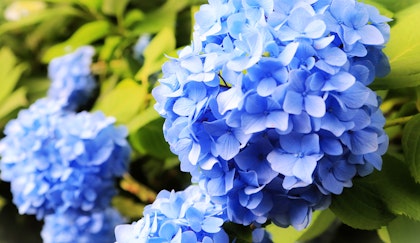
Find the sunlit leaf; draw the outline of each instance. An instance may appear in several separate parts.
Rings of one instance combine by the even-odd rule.
[[[147,82],[149,75],[150,75],[160,69],[161,66],[166,59],[164,55],[171,51],[175,48],[176,42],[173,29],[171,28],[164,28],[154,37],[144,51],[143,56],[144,54],[144,63],[142,67],[136,75],[136,79],[141,80],[144,82]]]
[[[0,24],[0,35],[1,35],[9,31],[19,30],[23,28],[28,27],[41,22],[42,21],[52,21],[57,16],[79,16],[83,14],[75,8],[68,6],[63,5],[58,7],[46,9],[41,11],[36,14],[30,15],[17,21],[8,22]]]
[[[123,12],[124,14],[125,9],[129,2],[129,0],[103,0],[102,9],[103,13],[108,14],[106,15],[122,16]]]
[[[115,196],[112,200],[112,206],[116,208],[123,216],[132,219],[140,219],[142,216],[143,211],[145,205],[140,203],[135,202],[133,199],[127,197],[119,196]]]
[[[299,231],[292,227],[284,228],[279,227],[273,224],[266,226],[266,230],[271,233],[273,242],[294,243],[300,241],[307,241],[313,239],[321,234],[328,229],[331,224],[335,219],[335,215],[329,210],[325,210],[321,211],[315,211],[312,216],[312,221],[306,229]]]
[[[126,124],[136,115],[143,104],[145,95],[144,90],[135,81],[128,79],[122,81],[111,91],[98,99],[93,108],[93,110],[100,110],[106,114],[106,115],[115,117],[118,123]]]
[[[120,36],[114,35],[116,36],[110,36],[106,37],[105,42],[99,54],[99,59],[102,60],[108,61],[112,58],[114,53],[118,46],[121,42],[122,41],[122,37]]]
[[[371,5],[377,8],[381,14],[389,18],[393,18],[394,14],[394,11],[393,13],[389,7],[388,9],[388,5],[384,5],[381,0],[359,0],[359,2],[360,2]]]
[[[136,131],[152,121],[157,119],[161,117],[160,116],[154,108],[153,106],[149,106],[148,108],[140,112],[130,120],[130,121],[127,125],[130,134],[131,133],[136,132]]]
[[[377,79],[371,86],[375,89],[391,89],[416,86],[420,85],[420,64],[420,43],[418,40],[420,39],[420,31],[414,31],[420,21],[420,4],[416,4],[402,11],[395,14],[395,23],[391,29],[391,34],[389,42],[384,50],[385,54],[389,57],[389,61],[391,66],[391,73],[385,77]]]
[[[381,227],[381,228],[377,230],[378,235],[381,240],[385,243],[391,243],[391,242],[387,228],[388,227]]]
[[[26,105],[27,105],[26,92],[26,90],[23,86],[15,91],[9,96],[4,100],[2,102],[0,105],[0,118],[4,117],[13,111],[17,109]]]
[[[0,58],[1,62],[0,69],[0,103],[13,91],[23,72],[26,70],[27,66],[23,64],[17,64],[17,60],[13,53],[9,48],[3,47],[0,51]]]
[[[128,11],[127,12],[124,17],[124,26],[127,28],[133,28],[135,25],[136,24],[140,23],[145,17],[145,15],[141,10],[137,9],[132,9]]]
[[[390,240],[391,243],[414,243],[419,241],[420,223],[419,221],[412,220],[407,217],[403,216],[398,216],[395,220],[391,221],[387,228]]]
[[[386,7],[390,10],[395,12],[406,8],[409,7],[414,4],[418,3],[418,0],[379,0],[374,0],[374,1],[379,3]]]
[[[403,133],[402,142],[404,153],[405,158],[404,162],[408,165],[411,174],[418,183],[420,183],[420,128],[419,130],[420,124],[420,114],[418,114],[409,121],[404,128]]]
[[[108,21],[102,20],[97,21],[89,22],[79,28],[69,39],[64,42],[55,45],[49,48],[44,54],[42,58],[42,62],[48,63],[52,59],[56,57],[61,56],[74,51],[81,46],[90,44],[98,40],[103,38],[109,34],[111,30],[111,25]]]
[[[144,20],[135,25],[135,27],[132,31],[139,35],[143,33],[157,33],[162,29],[166,27],[173,27],[175,23],[176,16],[177,10],[181,9],[186,6],[186,0],[168,0],[165,4],[156,10],[152,12],[146,13]]]

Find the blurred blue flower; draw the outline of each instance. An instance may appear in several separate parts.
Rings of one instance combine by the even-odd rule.
[[[252,232],[252,242],[255,243],[272,243],[272,237],[270,233],[263,228],[255,228]]]
[[[328,207],[332,194],[340,194],[345,187],[351,187],[354,176],[364,176],[381,167],[382,161],[381,157],[387,149],[388,139],[383,129],[383,116],[378,108],[380,101],[376,93],[367,87],[377,77],[386,75],[389,71],[388,60],[382,50],[389,37],[388,18],[381,16],[374,7],[352,0],[293,1],[283,0],[245,1],[214,0],[202,5],[195,15],[196,21],[192,43],[179,52],[178,58],[172,58],[164,64],[159,86],[152,91],[157,102],[156,109],[165,119],[164,134],[173,152],[179,156],[182,170],[191,173],[193,181],[209,194],[214,203],[226,206],[226,213],[229,221],[245,225],[262,224],[269,220],[282,227],[294,226],[299,229],[305,228],[310,221],[313,210]]]
[[[140,36],[137,41],[133,47],[133,55],[137,60],[142,61],[143,61],[144,57],[143,57],[145,49],[149,44],[151,40],[151,35],[149,34],[144,34]]]
[[[96,83],[90,68],[95,51],[92,46],[82,46],[73,52],[51,60],[48,67],[48,75],[52,82],[48,92],[48,97],[55,100],[61,104],[64,109],[75,110],[82,105],[86,104],[96,87]]]
[[[105,117],[101,112],[93,113],[84,112],[76,113],[61,110],[60,104],[51,99],[45,98],[37,101],[26,110],[20,111],[18,117],[7,124],[4,132],[5,136],[0,142],[1,168],[1,178],[11,183],[11,189],[13,196],[13,200],[21,214],[35,214],[39,220],[50,213],[64,213],[68,211],[88,211],[107,207],[116,191],[114,183],[114,179],[121,176],[126,171],[130,152],[130,148],[126,140],[127,132],[124,127],[114,127],[115,118]]]
[[[138,221],[131,224],[126,224],[118,225],[115,229],[115,235],[118,243],[155,242],[229,242],[229,238],[222,228],[222,224],[226,221],[226,217],[223,206],[214,204],[210,201],[210,197],[202,193],[201,189],[197,186],[190,186],[183,191],[175,192],[171,192],[164,190],[159,193],[153,204],[146,206],[143,213],[144,217]]]
[[[117,210],[111,208],[107,208],[99,211],[85,212],[57,213],[46,216],[44,220],[44,225],[42,229],[41,234],[44,243],[86,243],[99,242],[107,243],[105,242],[114,243],[115,241],[114,230],[115,226],[124,222],[124,220]]]

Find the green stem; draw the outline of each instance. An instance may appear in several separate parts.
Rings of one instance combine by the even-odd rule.
[[[384,126],[384,128],[400,125],[402,125],[408,122],[413,116],[408,116],[404,117],[401,117],[389,120],[387,120]]]

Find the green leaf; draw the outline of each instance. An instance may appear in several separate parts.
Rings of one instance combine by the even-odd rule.
[[[319,236],[327,230],[329,229],[329,228],[336,218],[334,214],[329,210],[327,209],[328,210],[318,211],[319,212],[316,216],[316,211],[314,217],[310,226],[304,230],[303,234],[299,239],[299,241],[308,241],[315,238]]]
[[[352,188],[345,189],[341,195],[334,196],[330,208],[339,219],[344,223],[352,227],[357,229],[370,230],[377,229],[388,224],[395,216],[390,211],[380,195],[378,195],[376,187],[366,183],[367,177],[365,178],[360,178],[354,179]]]
[[[391,30],[391,34],[389,42],[384,50],[385,54],[388,56],[391,67],[391,73],[385,77],[377,79],[371,86],[374,89],[393,89],[407,87],[412,87],[420,85],[420,64],[420,43],[418,40],[420,39],[420,32],[412,30],[417,29],[417,25],[420,21],[420,4],[416,4],[400,12],[397,12],[395,16],[396,21]]]
[[[26,70],[27,66],[23,64],[17,64],[17,60],[15,56],[11,50],[7,47],[3,47],[0,51],[0,59],[2,63],[0,66],[0,80],[1,84],[0,95],[0,103],[13,91],[23,72]]]
[[[124,27],[128,28],[126,29],[131,29],[135,27],[135,25],[144,20],[145,16],[145,15],[141,10],[137,9],[131,9],[126,13],[123,22],[124,20]]]
[[[381,171],[373,173],[371,176],[364,178],[364,183],[372,189],[376,194],[386,205],[391,212],[397,215],[404,215],[416,220],[420,220],[420,184],[417,184],[411,176],[404,162],[393,156],[386,154],[383,158],[383,167]]]
[[[55,45],[49,48],[44,54],[42,58],[42,62],[46,63],[50,62],[53,58],[67,54],[67,53],[75,51],[78,47],[90,44],[100,39],[101,39],[110,34],[111,30],[111,25],[108,21],[102,20],[91,22],[85,24],[78,29],[69,39],[64,42]]]
[[[126,124],[136,115],[143,104],[145,95],[143,90],[139,84],[134,81],[129,79],[125,79],[119,83],[114,89],[104,95],[99,97],[92,110],[101,110],[106,115],[115,117],[118,123]]]
[[[379,10],[380,14],[381,14],[389,18],[393,18],[394,14],[391,10],[388,5],[383,5],[385,4],[381,1],[383,0],[359,0],[359,2],[360,2],[371,5],[375,7]]]
[[[375,2],[382,4],[382,5],[387,7],[390,10],[395,12],[406,8],[414,4],[418,3],[418,0],[375,0]]]
[[[108,15],[118,16],[122,16],[129,2],[129,0],[104,0],[102,6],[102,12]]]
[[[43,21],[54,21],[55,16],[79,16],[84,14],[75,8],[68,6],[60,6],[58,7],[46,9],[35,14],[30,15],[17,21],[13,21],[0,24],[0,36],[9,31],[20,30],[23,28],[29,27],[33,25],[37,24]]]
[[[321,234],[326,230],[327,230],[336,217],[330,210],[324,210],[322,211],[315,211],[312,216],[312,221],[306,229],[299,231],[292,227],[284,228],[279,227],[274,224],[269,224],[271,225],[266,226],[266,230],[271,233],[273,242],[292,243],[299,241],[307,241],[313,239]]]
[[[355,228],[366,229],[377,229],[388,224],[393,219],[394,215],[403,215],[416,220],[420,220],[420,184],[415,183],[404,163],[398,159],[387,154],[383,158],[383,169],[379,172],[377,171],[367,177],[363,178],[354,179],[354,187],[344,190],[343,194],[333,198],[331,209],[343,222]]]
[[[136,34],[149,33],[155,33],[159,32],[162,28],[172,28],[175,26],[175,22],[177,13],[183,9],[191,3],[187,0],[167,0],[165,4],[153,12],[147,13],[143,21],[135,25],[135,28],[131,31]]]
[[[391,221],[387,228],[388,233],[391,241],[393,243],[412,243],[419,242],[420,223],[419,221],[415,221],[403,216],[398,216],[395,220]]]
[[[19,82],[20,86],[25,87],[27,91],[27,96],[29,100],[29,103],[33,103],[36,100],[40,98],[45,97],[49,88],[51,84],[51,80],[46,77],[45,75],[41,76],[34,76],[36,75],[24,78]]]
[[[0,106],[0,119],[4,118],[7,115],[17,109],[26,105],[27,105],[26,92],[26,88],[22,87],[21,87],[14,92],[3,101]]]
[[[157,119],[144,126],[140,129],[134,134],[129,137],[130,142],[135,150],[141,154],[150,155],[156,158],[163,160],[167,158],[176,156],[169,150],[169,144],[165,140],[163,136],[163,130],[162,132],[163,123],[163,119]]]
[[[410,120],[403,129],[402,144],[405,158],[404,162],[407,164],[411,174],[414,178],[416,182],[420,183],[420,128],[419,130],[420,124],[420,113],[411,118]]]
[[[130,134],[136,132],[136,131],[152,121],[157,119],[160,118],[160,117],[159,113],[155,110],[153,106],[151,105],[146,109],[142,111],[132,118],[128,124],[127,125],[128,130]]]
[[[136,79],[141,80],[144,82],[147,82],[149,76],[153,73],[159,70],[161,66],[165,61],[166,59],[164,55],[171,51],[175,49],[176,43],[174,31],[172,28],[164,28],[154,37],[144,51],[143,56],[144,54],[144,63],[142,67],[136,75]]]
[[[391,243],[391,242],[387,228],[388,227],[381,227],[381,228],[377,230],[377,233],[380,239],[385,243]]]
[[[105,42],[99,54],[99,59],[101,60],[108,61],[112,58],[114,53],[118,46],[122,41],[122,37],[120,36],[108,36],[107,38],[106,36]]]
[[[141,218],[143,213],[144,207],[146,205],[139,203],[136,202],[131,198],[120,196],[115,196],[112,200],[112,206],[116,208],[124,217],[127,217],[131,219],[137,219]]]

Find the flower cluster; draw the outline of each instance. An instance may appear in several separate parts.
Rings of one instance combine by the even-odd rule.
[[[226,215],[223,207],[212,203],[209,196],[202,193],[198,186],[190,186],[183,191],[177,192],[164,190],[159,193],[154,203],[146,206],[143,213],[144,217],[138,221],[131,224],[118,225],[115,229],[115,235],[118,243],[152,242],[204,242],[208,243],[217,242],[229,242],[229,237],[222,228],[222,224],[226,221]]]
[[[1,171],[1,176],[3,180],[11,182],[11,189],[14,196],[13,199],[21,214],[36,214],[38,219],[55,212],[63,213],[67,211],[89,211],[95,208],[104,208],[108,206],[111,198],[115,193],[114,178],[121,176],[126,170],[130,150],[125,139],[127,132],[123,127],[113,127],[114,119],[105,117],[102,113],[98,112],[93,114],[85,112],[77,113],[56,112],[58,105],[47,99],[39,99],[27,110],[21,111],[17,119],[10,121],[5,128],[5,137],[0,143],[0,152],[2,156]]]
[[[76,243],[111,242],[114,237],[114,228],[115,226],[124,222],[124,220],[116,210],[112,208],[108,208],[102,211],[96,211],[92,213],[64,214],[54,214],[46,216],[44,222],[44,226],[41,232],[41,235],[44,243]]]
[[[173,58],[164,64],[159,86],[152,91],[157,102],[156,109],[165,119],[164,134],[173,152],[179,156],[182,170],[191,173],[193,182],[197,182],[215,204],[226,205],[227,220],[244,225],[263,224],[269,220],[280,226],[286,227],[291,225],[298,229],[306,227],[310,221],[313,210],[324,208],[329,205],[331,194],[341,194],[344,187],[352,186],[352,177],[369,175],[374,169],[381,169],[381,156],[388,147],[388,138],[383,129],[384,118],[378,107],[381,100],[368,86],[376,77],[386,75],[389,70],[388,61],[382,50],[389,37],[388,18],[380,15],[374,7],[354,0],[270,0],[254,1],[213,0],[202,6],[195,16],[196,22],[192,44],[180,51],[178,58]]]
[[[110,208],[111,199],[116,194],[115,179],[122,176],[127,170],[131,149],[126,139],[128,131],[124,126],[115,126],[115,118],[107,117],[101,112],[90,113],[86,111],[76,112],[76,107],[89,97],[77,95],[81,92],[87,96],[86,90],[90,90],[90,83],[85,83],[86,77],[76,79],[85,81],[76,85],[68,82],[71,78],[61,79],[66,84],[63,92],[58,88],[57,83],[50,88],[48,97],[37,100],[27,109],[21,110],[16,119],[9,121],[4,130],[5,137],[0,141],[1,169],[1,179],[10,183],[13,196],[13,201],[21,214],[33,214],[40,220],[45,218],[45,225],[42,234],[45,242],[97,242],[112,241],[113,227],[122,222]],[[52,76],[56,78],[53,83],[62,78],[67,77],[68,70],[73,70],[76,74],[81,68],[85,74],[88,67],[78,66],[84,64],[90,66],[83,60],[82,63],[66,63],[70,66],[60,67],[60,71]],[[73,55],[86,55],[77,52],[60,59],[65,60]],[[86,47],[82,50],[90,52],[91,48]],[[54,59],[51,65],[58,65]],[[61,98],[58,94],[66,94]],[[94,240],[100,238],[104,240]]]
[[[84,105],[92,94],[96,86],[95,79],[91,73],[90,66],[92,62],[92,58],[95,53],[93,46],[82,46],[73,52],[58,58],[53,59],[48,66],[48,74],[52,82],[48,92],[48,97],[55,100],[61,104],[64,109],[75,110],[80,106]]]

